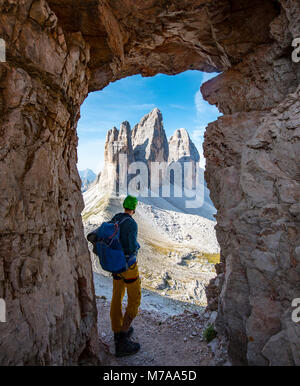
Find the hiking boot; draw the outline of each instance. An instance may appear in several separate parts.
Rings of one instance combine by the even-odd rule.
[[[132,341],[127,338],[127,337],[123,335],[123,336],[115,341],[115,355],[118,357],[126,356],[128,355],[132,355],[136,353],[140,350],[140,344]]]
[[[125,336],[127,337],[125,338],[130,338],[132,335],[134,330],[132,326],[131,326],[127,332]],[[114,333],[114,341],[116,341],[122,337],[124,337],[124,335],[123,335],[124,333]]]

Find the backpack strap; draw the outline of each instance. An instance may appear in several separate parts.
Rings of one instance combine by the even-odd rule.
[[[110,245],[111,244],[119,229],[120,229],[120,225],[130,217],[125,217],[125,218],[118,222],[119,221],[114,222],[115,228],[115,230],[114,233],[108,238],[111,239]]]
[[[127,216],[118,222],[115,222],[119,225],[120,225],[128,219],[131,218]]]

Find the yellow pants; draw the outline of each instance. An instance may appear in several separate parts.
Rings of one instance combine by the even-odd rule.
[[[128,301],[126,311],[124,316],[127,315],[133,319],[137,316],[141,300],[141,285],[137,263],[135,263],[125,272],[124,272],[115,276],[121,279],[113,279],[113,292],[110,311],[110,315],[111,321],[112,331],[117,333],[120,332],[123,324],[122,303],[123,298],[125,294],[125,287],[127,290]],[[134,279],[137,278],[135,281],[130,282],[130,279]]]

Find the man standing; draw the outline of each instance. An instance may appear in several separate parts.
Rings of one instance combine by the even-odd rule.
[[[115,342],[116,356],[122,356],[134,354],[140,350],[140,344],[129,340],[133,332],[133,328],[131,324],[133,320],[137,315],[141,300],[141,286],[136,258],[139,247],[137,240],[138,228],[137,224],[132,217],[135,211],[138,201],[136,197],[128,195],[123,202],[124,212],[116,214],[110,222],[122,222],[120,225],[120,242],[128,263],[128,270],[120,274],[113,274],[113,292],[110,312],[111,324]],[[127,289],[128,302],[125,315],[122,314],[122,301],[125,294],[125,289]]]

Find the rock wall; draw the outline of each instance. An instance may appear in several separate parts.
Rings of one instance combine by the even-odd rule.
[[[0,63],[0,130],[1,134],[0,161],[0,209],[1,213],[0,234],[0,298],[5,298],[7,307],[7,323],[0,323],[0,365],[65,365],[75,364],[87,357],[98,357],[95,296],[89,254],[84,236],[80,213],[83,208],[83,202],[80,190],[81,183],[76,166],[77,156],[76,149],[77,143],[76,126],[80,106],[88,92],[88,80],[87,63],[89,59],[89,50],[80,32],[65,34],[59,26],[55,15],[44,1],[0,1],[0,31],[7,44],[7,63]]]
[[[218,268],[219,274],[208,288],[207,295],[211,295],[211,309],[217,309],[213,296],[219,295],[217,324],[220,330],[229,336],[229,353],[235,364],[246,363],[253,365],[300,365],[300,326],[292,321],[292,300],[300,295],[300,268],[299,251],[300,229],[299,223],[300,181],[299,157],[300,151],[299,132],[299,91],[300,67],[291,61],[290,48],[292,39],[300,35],[299,26],[295,22],[295,16],[299,22],[300,8],[293,2],[282,2],[281,14],[271,23],[270,30],[275,41],[270,45],[258,47],[254,52],[248,55],[238,64],[204,85],[201,90],[207,100],[217,105],[225,115],[207,127],[204,146],[207,163],[206,177],[211,193],[211,197],[217,209],[217,236],[221,246],[222,261]]]
[[[113,0],[0,0],[0,35],[7,43],[7,62],[0,64],[0,158],[1,194],[0,297],[7,299],[8,323],[0,323],[0,364],[72,364],[86,357],[93,358],[97,354],[96,308],[90,261],[80,216],[83,206],[76,163],[76,124],[79,117],[79,108],[89,91],[100,90],[110,82],[134,74],[149,76],[159,73],[175,74],[188,69],[223,72],[219,77],[206,83],[202,91],[208,102],[217,104],[224,116],[208,126],[205,143],[207,166],[206,178],[217,210],[217,230],[222,258],[218,277],[212,285],[211,293],[218,295],[218,325],[229,337],[232,363],[267,364],[299,364],[299,326],[291,321],[291,300],[299,295],[299,136],[299,66],[290,60],[292,37],[300,37],[300,2],[292,0],[195,0],[189,1]]]
[[[200,156],[198,150],[194,144],[191,140],[189,135],[185,128],[175,130],[175,132],[170,138],[168,142],[169,146],[169,154],[168,161],[169,163],[178,161],[183,162],[187,162],[191,161],[198,162],[200,161]]]
[[[163,125],[163,118],[161,113],[158,108],[154,108],[150,113],[145,115],[141,120],[134,128],[132,132],[132,140],[134,159],[136,161],[140,161],[145,162],[145,160],[151,161],[162,162],[166,162],[168,159],[168,143],[165,131]]]

